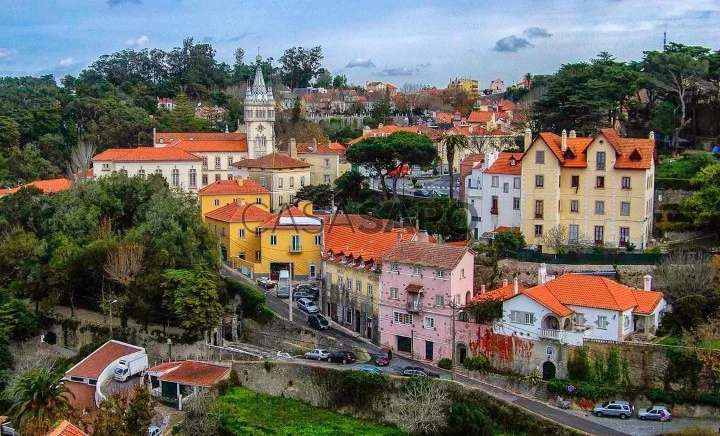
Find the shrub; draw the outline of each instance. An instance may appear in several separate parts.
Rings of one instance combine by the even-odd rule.
[[[568,372],[571,379],[576,380],[589,380],[591,377],[591,366],[587,348],[585,347],[580,347],[572,357],[568,360]]]
[[[236,370],[235,369],[231,369],[230,375],[228,379],[229,383],[231,387],[237,387],[241,385],[241,383],[238,375]]]
[[[275,363],[269,360],[266,360],[264,363],[264,369],[268,372],[270,372],[275,365]]]
[[[532,385],[536,385],[539,384],[542,379],[542,377],[539,370],[537,369],[533,369],[524,379]]]
[[[486,370],[490,367],[488,359],[485,355],[480,354],[473,357],[466,357],[464,361],[463,360],[463,365],[466,369],[476,371],[482,371]]]
[[[593,401],[587,398],[582,398],[578,401],[578,405],[581,409],[586,410],[590,410],[592,409],[594,405]]]
[[[225,379],[220,381],[216,383],[215,387],[217,390],[219,396],[225,395],[225,394],[231,386],[231,384],[229,380]]]
[[[438,367],[443,368],[441,369],[451,370],[453,365],[452,360],[447,358],[442,358],[444,359],[440,359],[438,363]]]
[[[625,247],[627,252],[632,252],[636,249],[636,245],[631,242],[627,242]]]
[[[462,401],[452,405],[448,417],[448,426],[444,434],[451,435],[463,434],[468,435],[490,436],[494,434],[493,429],[492,422],[489,417],[484,414],[480,404],[474,401]]]

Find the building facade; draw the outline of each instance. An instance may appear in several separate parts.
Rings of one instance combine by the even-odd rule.
[[[198,193],[200,204],[201,214],[204,220],[206,214],[214,210],[232,203],[236,203],[242,200],[247,204],[255,204],[269,211],[270,209],[270,191],[251,179],[234,179],[232,180],[223,180],[217,181],[201,189]]]
[[[448,86],[448,90],[462,91],[472,98],[476,98],[480,96],[479,88],[479,84],[478,80],[465,78],[460,79],[456,78],[456,79],[450,81]]]
[[[304,143],[296,144],[297,150],[297,158],[310,164],[310,185],[330,184],[333,187],[336,179],[341,175],[340,168],[340,154],[335,150],[330,148],[329,144],[319,144],[316,139],[311,143]],[[294,138],[291,138],[290,150],[292,150],[293,146]]]
[[[210,231],[218,236],[220,243],[219,247],[221,258],[226,264],[238,269],[247,276],[252,277],[256,269],[261,268],[262,235],[259,227],[272,216],[264,206],[253,203],[248,203],[242,198],[237,201],[224,205],[209,212],[203,217]]]

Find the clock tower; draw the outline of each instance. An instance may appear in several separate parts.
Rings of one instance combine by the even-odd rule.
[[[245,128],[247,137],[248,149],[248,159],[255,159],[271,153],[275,152],[275,138],[274,133],[275,111],[275,103],[271,87],[265,85],[265,83],[260,63],[262,58],[258,55],[256,59],[257,63],[254,80],[252,86],[248,85],[244,102],[245,118]]]

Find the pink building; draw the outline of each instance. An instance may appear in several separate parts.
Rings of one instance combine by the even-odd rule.
[[[413,358],[434,361],[452,357],[452,304],[459,308],[472,300],[473,288],[474,252],[465,246],[429,243],[427,239],[423,241],[400,241],[383,256],[380,303],[380,343],[394,350],[411,354]],[[456,322],[456,334],[462,326],[467,330],[467,323]]]

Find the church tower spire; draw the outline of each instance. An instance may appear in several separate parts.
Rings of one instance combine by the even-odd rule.
[[[274,137],[275,103],[271,87],[266,86],[261,65],[262,58],[259,54],[256,58],[256,66],[254,78],[252,84],[248,83],[245,100],[244,99],[246,130],[248,145],[248,158],[255,159],[275,151]]]

